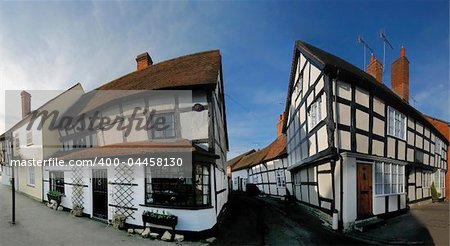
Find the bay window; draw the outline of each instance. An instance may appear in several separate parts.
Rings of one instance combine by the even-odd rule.
[[[190,207],[209,205],[211,204],[210,175],[210,169],[209,165],[197,164],[194,167],[194,173],[192,177],[184,177],[179,174],[184,172],[176,167],[172,167],[162,168],[162,170],[156,170],[149,167],[145,167],[145,203],[151,205],[185,206]]]

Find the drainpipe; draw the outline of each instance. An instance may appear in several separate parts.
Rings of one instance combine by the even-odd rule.
[[[12,160],[14,156],[13,151],[14,145],[13,140],[14,142],[13,133],[11,132],[10,142],[11,150],[11,156],[10,161],[12,172],[12,182],[11,187],[12,185],[12,217],[11,224],[14,225],[15,225],[15,169],[13,164],[12,166]]]

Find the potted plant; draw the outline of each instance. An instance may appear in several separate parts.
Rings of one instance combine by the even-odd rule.
[[[113,215],[111,222],[112,226],[116,229],[122,230],[125,226],[125,224],[126,216],[122,214],[117,213]]]
[[[145,227],[145,223],[150,223],[160,225],[168,226],[173,228],[177,225],[178,219],[178,217],[167,212],[163,211],[160,214],[157,210],[156,212],[150,211],[144,211],[142,215],[142,219]]]
[[[431,190],[432,202],[436,202],[439,201],[439,196],[440,198],[441,194],[437,192],[437,190],[435,186],[435,184],[433,181],[431,185]]]
[[[48,202],[50,202],[52,200],[56,201],[58,206],[59,206],[61,202],[61,198],[64,194],[58,191],[50,190],[47,194]]]
[[[74,216],[79,217],[83,216],[83,211],[84,207],[80,205],[76,204],[77,205],[74,205],[71,211],[71,212]]]

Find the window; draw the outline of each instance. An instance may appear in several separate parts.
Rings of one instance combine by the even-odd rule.
[[[431,176],[431,172],[423,172],[422,184],[422,188],[430,188],[431,186],[432,180]]]
[[[50,186],[50,190],[54,191],[58,191],[64,194],[64,172],[62,171],[50,171],[49,174],[50,179],[49,180]]]
[[[321,98],[319,98],[311,105],[308,112],[309,126],[309,131],[310,131],[320,122],[322,118],[321,111],[322,104],[321,102]]]
[[[394,109],[391,107],[389,107],[388,112],[388,134],[395,137],[406,140],[406,133],[405,135],[406,127],[406,116],[398,111]]]
[[[156,139],[175,138],[176,135],[175,130],[175,118],[174,113],[159,113],[161,114],[156,114],[152,116],[151,120],[152,126],[158,125],[156,126],[158,127],[153,127],[151,130],[152,134],[152,138]],[[155,129],[156,128],[164,128],[163,130]],[[163,122],[163,120],[160,119],[164,119],[164,124],[164,125],[160,124]]]
[[[404,186],[405,182],[404,177],[405,172],[404,171],[405,166],[396,164],[380,162],[375,162],[375,195],[388,195],[395,194],[404,193]]]
[[[259,176],[258,175],[254,175],[253,178],[253,182],[254,184],[258,184],[259,182]]]
[[[16,133],[14,135],[14,144],[15,148],[20,148],[20,140],[19,135],[20,134]]]
[[[301,74],[298,79],[294,87],[294,91],[295,99],[296,104],[294,105],[298,105],[298,102],[302,97],[301,93],[302,95],[303,81],[303,74]]]
[[[437,136],[436,138],[435,149],[435,153],[436,153],[442,156],[442,154],[443,150],[442,152],[443,143]]]
[[[151,167],[145,167],[145,200],[146,204],[186,206],[196,206],[211,205],[210,178],[209,165],[196,164],[193,177],[186,178],[182,176],[183,170],[179,170],[175,167],[162,168],[161,170],[151,170]],[[151,176],[153,171],[154,177]]]
[[[276,170],[276,179],[277,187],[284,187],[286,186],[285,182],[284,171],[283,169],[278,169],[280,170]]]
[[[27,179],[28,185],[33,186],[35,185],[35,167],[33,166],[29,166],[28,169],[28,181]]]
[[[33,138],[32,131],[28,131],[26,135],[27,146],[33,145]]]
[[[242,184],[245,189],[247,182],[247,178],[242,178]]]
[[[234,182],[233,180],[234,183],[233,184],[236,189],[238,188],[239,178],[238,177],[234,178]]]

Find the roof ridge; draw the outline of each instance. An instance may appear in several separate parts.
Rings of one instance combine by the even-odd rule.
[[[140,70],[136,70],[128,73],[116,78],[102,84],[95,89],[93,90],[98,90],[104,86],[114,81],[119,80],[132,74],[133,74],[145,71],[155,66],[161,65],[178,59],[185,58],[193,56],[205,54],[209,53],[218,52],[220,56],[220,49],[214,49],[212,50],[208,50],[194,53],[183,55],[165,60],[152,64],[152,65]]]

